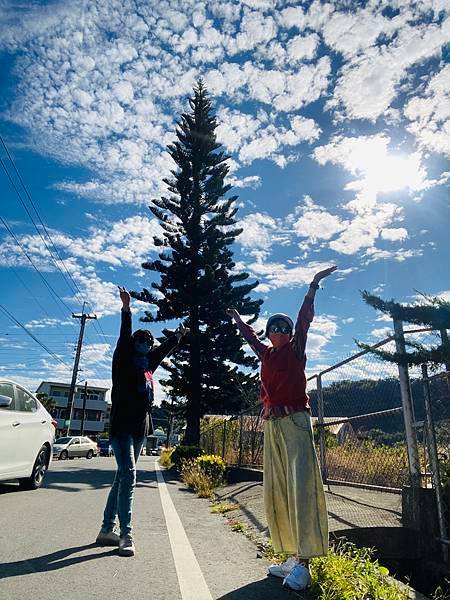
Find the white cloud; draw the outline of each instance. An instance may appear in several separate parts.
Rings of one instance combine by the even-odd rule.
[[[408,236],[408,231],[404,228],[390,228],[386,229],[382,229],[380,234],[382,239],[393,241],[401,241],[405,240]]]
[[[264,213],[253,213],[248,215],[236,223],[237,227],[242,228],[242,233],[236,238],[236,242],[246,251],[255,256],[261,257],[267,255],[274,244],[283,242],[287,237],[280,230],[280,226],[276,219]]]
[[[102,264],[123,267],[139,268],[142,262],[152,257],[156,250],[153,241],[153,236],[161,236],[161,230],[157,220],[136,215],[114,223],[91,227],[86,237],[74,237],[55,231],[51,232],[53,241],[63,257],[65,266],[99,317],[117,313],[120,309],[120,302],[117,296],[117,283],[103,280],[95,269]],[[51,261],[48,250],[43,246],[41,238],[37,235],[24,235],[19,238],[22,245],[41,271],[55,272],[55,264]],[[0,244],[0,261],[3,266],[23,266],[30,267],[30,264],[11,239],[7,239]],[[39,327],[38,321],[32,321],[32,326]]]
[[[363,264],[369,264],[372,262],[379,260],[391,259],[399,262],[403,262],[408,259],[422,256],[423,253],[421,249],[405,249],[401,248],[397,250],[384,250],[376,248],[368,248],[364,255],[364,259]]]
[[[313,59],[317,50],[319,42],[319,38],[315,33],[307,36],[297,36],[290,39],[286,47],[287,55],[287,59],[293,62]]]
[[[309,243],[313,244],[321,240],[328,240],[345,229],[349,222],[339,219],[339,217],[328,212],[322,207],[315,204],[309,196],[303,198],[303,203],[297,207],[295,215],[290,216],[289,219],[292,223],[293,228],[297,235],[302,238],[307,238]]]
[[[262,260],[257,260],[256,262],[239,265],[257,279],[265,286],[264,291],[283,288],[290,288],[308,284],[317,272],[330,266],[329,263],[321,262],[310,262],[304,265],[300,265],[293,267],[287,267],[284,263],[272,262],[265,262]],[[261,258],[265,258],[264,252]]]
[[[32,320],[26,323],[25,326],[30,329],[50,328],[68,325],[72,325],[71,321],[63,321],[59,319],[51,318],[45,318],[37,320]]]
[[[377,341],[388,337],[392,335],[393,331],[392,327],[384,327],[382,328],[376,328],[371,331],[370,334],[371,337],[376,338]]]
[[[345,64],[334,91],[333,98],[327,105],[331,108],[340,109],[345,117],[349,118],[366,119],[374,121],[386,111],[399,92],[399,84],[406,78],[409,68],[439,54],[442,46],[450,40],[450,17],[440,25],[434,24],[407,26],[401,28],[391,44],[368,48],[366,52]]]
[[[374,46],[380,35],[389,36],[393,34],[407,22],[407,14],[399,15],[393,18],[384,17],[380,14],[374,14],[372,5],[366,8],[361,10],[342,12],[336,12],[330,16],[323,28],[323,34],[325,43],[333,50],[342,54],[348,59],[353,57],[362,51]]]
[[[338,327],[335,316],[325,315],[316,315],[312,323],[308,334],[307,351],[308,358],[313,359],[322,358],[326,345],[337,335]]]
[[[430,79],[421,97],[417,96],[408,101],[404,110],[404,115],[411,122],[407,129],[415,135],[420,145],[428,150],[450,156],[450,65],[447,64]]]

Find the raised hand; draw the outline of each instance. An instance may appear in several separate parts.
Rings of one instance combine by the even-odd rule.
[[[119,286],[118,287],[119,291],[123,309],[128,310],[130,305],[130,299],[131,297],[129,293],[126,289],[125,287]]]
[[[321,271],[317,273],[316,274],[313,279],[314,282],[318,283],[323,279],[331,274],[338,269],[336,265],[333,266],[328,268]]]
[[[240,315],[239,315],[238,311],[234,308],[227,308],[225,311],[227,315],[233,319],[239,318]]]

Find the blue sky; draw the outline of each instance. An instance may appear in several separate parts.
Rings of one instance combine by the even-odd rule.
[[[355,351],[353,337],[374,342],[391,326],[361,300],[360,288],[405,302],[414,300],[418,291],[450,298],[448,271],[450,212],[448,198],[450,139],[450,20],[443,0],[375,2],[300,2],[265,0],[176,1],[110,0],[31,2],[0,1],[0,131],[32,199],[64,264],[50,255],[4,172],[0,168],[1,214],[32,261],[61,300],[51,293],[8,231],[0,223],[0,303],[53,352],[51,356],[0,312],[0,373],[35,388],[42,379],[69,380],[78,327],[69,310],[81,311],[81,295],[100,318],[88,324],[79,378],[108,385],[111,356],[119,326],[118,284],[137,290],[150,285],[151,275],[140,268],[141,262],[157,255],[151,238],[161,230],[147,207],[151,199],[164,193],[163,177],[173,165],[164,148],[173,138],[176,119],[186,106],[195,79],[202,74],[214,99],[219,124],[218,137],[231,157],[230,181],[239,197],[238,219],[244,230],[234,245],[236,264],[261,282],[255,294],[264,299],[260,325],[272,311],[295,314],[314,272],[335,263],[340,269],[319,291],[308,346],[309,372],[333,364]],[[0,156],[36,222],[41,227],[3,147]],[[73,278],[68,282],[55,267],[55,262]],[[135,321],[143,306],[135,305]]]

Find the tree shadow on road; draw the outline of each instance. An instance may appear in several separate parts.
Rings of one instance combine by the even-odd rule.
[[[268,577],[259,581],[253,582],[240,588],[230,592],[217,598],[217,600],[287,600],[290,598],[293,600],[315,600],[316,596],[309,591],[301,592],[289,592],[282,587],[281,580],[272,577]]]
[[[75,492],[79,492],[85,489],[108,489],[112,486],[116,472],[116,465],[111,465],[111,469],[87,468],[81,467],[76,463],[59,470],[49,469],[46,473],[42,489],[56,490],[70,493]],[[138,463],[137,468],[137,487],[157,487],[157,480],[156,471],[146,468],[146,464],[144,461],[142,464]],[[5,483],[0,483],[0,495],[8,493],[23,492],[17,482]],[[168,472],[164,472],[164,479],[167,484],[171,485],[180,483],[175,473]]]
[[[64,568],[76,564],[117,554],[117,548],[109,548],[105,551],[99,552],[100,548],[94,543],[85,545],[72,547],[63,549],[50,554],[14,562],[8,563],[4,563],[0,565],[0,579],[25,575],[40,572],[47,572]],[[98,550],[94,553],[70,557],[70,555],[94,548]]]
[[[43,487],[50,489],[54,489],[66,492],[78,492],[86,488],[93,489],[106,489],[112,486],[116,472],[116,468],[108,470],[98,469],[93,468],[83,469],[66,470],[54,471],[49,470],[46,475]],[[152,471],[140,469],[138,464],[137,475],[137,487],[156,487],[156,473]]]

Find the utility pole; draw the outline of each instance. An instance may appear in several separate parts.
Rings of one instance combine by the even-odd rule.
[[[97,319],[96,314],[85,314],[84,311],[85,302],[81,314],[76,314],[72,313],[72,318],[80,319],[80,330],[77,347],[74,363],[71,383],[69,391],[67,409],[67,423],[66,436],[70,436],[70,431],[73,409],[75,389],[81,351],[86,320]]]
[[[87,380],[85,383],[83,396],[83,400],[82,417],[80,429],[80,435],[82,436],[84,435],[85,419],[86,402],[87,398]]]

